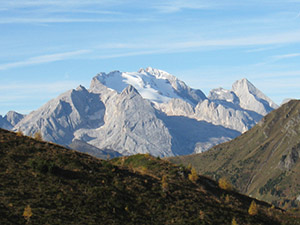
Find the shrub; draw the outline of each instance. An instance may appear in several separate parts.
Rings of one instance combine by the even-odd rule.
[[[202,220],[204,220],[205,216],[205,212],[201,210],[199,212],[199,218]]]
[[[38,141],[43,141],[43,139],[42,135],[40,131],[37,131],[34,135],[34,139]]]
[[[220,178],[218,182],[218,184],[221,189],[231,191],[232,189],[232,184],[225,178]]]
[[[20,137],[24,136],[21,130],[18,130],[16,133],[17,136]]]
[[[42,159],[33,159],[29,161],[29,164],[31,168],[38,172],[46,174],[46,173],[51,172],[49,173],[54,173],[57,169],[58,167],[54,164],[56,163],[52,162]]]

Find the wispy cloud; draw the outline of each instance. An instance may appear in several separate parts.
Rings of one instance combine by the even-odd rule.
[[[278,48],[278,46],[267,46],[269,47],[255,48],[244,51],[247,53],[261,52],[266,51],[272,50]]]
[[[31,0],[16,0],[14,1],[5,1],[1,3],[3,7],[9,8],[12,9],[16,8],[33,7],[39,7],[37,6],[44,7],[48,7],[50,6],[57,7],[78,8],[90,6],[96,6],[94,5],[102,6],[119,4],[123,1],[117,0],[103,0],[99,1],[87,0],[83,1],[79,0],[67,0],[63,1],[57,0],[45,0],[41,1]]]
[[[138,22],[142,22],[148,21],[152,20],[149,18],[145,18],[141,17],[137,18],[124,18],[126,19],[118,18],[57,18],[49,17],[47,18],[3,18],[0,20],[0,24],[37,24],[58,23],[115,23],[134,22],[132,21]]]
[[[300,53],[293,53],[289,54],[278,55],[271,57],[275,60],[278,60],[290,58],[299,57],[300,55]]]
[[[5,70],[13,68],[26,66],[40,64],[58,61],[60,61],[72,58],[76,56],[77,56],[89,53],[92,51],[90,50],[77,50],[79,51],[74,51],[61,53],[44,55],[40,56],[34,57],[29,58],[22,61],[15,62],[3,64],[0,64],[0,70]]]
[[[202,9],[209,8],[213,5],[203,1],[198,1],[190,0],[192,1],[180,0],[173,0],[171,1],[166,1],[160,2],[154,5],[154,8],[158,10],[159,12],[164,13],[172,13],[180,11],[186,9],[192,9],[196,10],[197,9]]]
[[[255,65],[256,66],[262,66],[267,64],[271,64],[280,60],[293,58],[298,57],[300,57],[300,53],[289,53],[291,54],[286,54],[271,56],[267,58],[266,59],[266,60],[262,62]]]
[[[289,33],[275,34],[271,36],[254,36],[242,38],[222,39],[209,40],[205,39],[196,41],[190,40],[179,42],[167,43],[157,40],[151,44],[146,44],[141,42],[131,43],[108,43],[99,45],[89,50],[85,49],[61,53],[44,55],[30,58],[20,61],[4,64],[0,64],[0,70],[5,70],[13,68],[40,64],[71,59],[78,56],[85,55],[85,58],[105,59],[125,57],[143,55],[162,54],[199,51],[218,48],[230,47],[230,48],[254,46],[267,46],[262,48],[268,48],[268,46],[292,43],[300,43],[300,32],[291,32]],[[298,53],[275,56],[271,60],[277,60],[300,56]],[[92,54],[87,55],[88,53]]]

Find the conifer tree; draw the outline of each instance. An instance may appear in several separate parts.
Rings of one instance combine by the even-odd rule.
[[[231,225],[238,225],[235,218],[233,218],[232,221]]]
[[[251,216],[256,215],[258,214],[258,210],[256,202],[253,200],[252,201],[248,210],[249,215],[253,215]]]
[[[29,221],[31,216],[33,215],[32,212],[30,205],[27,205],[24,210],[23,215],[23,216],[27,221],[28,223]]]
[[[194,167],[192,167],[191,172],[188,176],[189,180],[193,181],[191,182],[196,182],[198,179],[199,178],[197,173]]]
[[[163,175],[161,183],[162,184],[162,188],[164,192],[168,190],[168,188],[167,177],[164,175]]]

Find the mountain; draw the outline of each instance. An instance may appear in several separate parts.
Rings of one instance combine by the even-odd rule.
[[[238,190],[246,194],[271,203],[281,207],[295,207],[300,205],[300,140],[300,100],[291,100],[266,116],[253,128],[235,139],[229,142],[218,145],[206,152],[201,154],[171,158],[172,162],[186,165],[191,164],[202,174],[210,176],[216,179],[223,177],[227,177]]]
[[[240,106],[245,109],[254,111],[262,115],[266,115],[267,114],[274,109],[278,107],[271,99],[266,96],[252,84],[246,79],[245,78],[243,79],[235,82],[232,87],[232,90],[237,96],[240,100]]]
[[[195,105],[190,104],[182,99],[173,99],[169,102],[160,104],[159,108],[168,115],[181,115],[201,121],[205,121],[217,125],[223,126],[227,128],[235,130],[242,133],[249,129],[259,122],[262,117],[274,109],[278,107],[272,100],[267,97],[251,83],[246,78],[235,82],[232,87],[232,90],[227,90],[222,88],[212,89],[207,98],[200,101]]]
[[[116,91],[120,93],[129,85],[133,86],[140,94],[144,98],[156,103],[165,103],[172,99],[177,98],[183,99],[191,103],[196,104],[206,98],[203,92],[199,90],[195,90],[189,87],[183,82],[179,80],[174,76],[164,71],[149,67],[145,69],[141,69],[137,72],[126,72],[114,71],[108,74],[104,73],[99,73],[96,77],[97,80],[107,87]]]
[[[44,139],[58,144],[67,145],[71,143],[74,138],[74,132],[79,129],[89,129],[96,128],[103,125],[103,119],[105,108],[104,104],[99,99],[99,95],[87,91],[83,86],[79,86],[76,90],[73,89],[62,94],[56,98],[50,101],[37,110],[32,112],[28,115],[14,127],[14,130],[21,130],[26,135],[32,135],[38,131],[41,132]],[[85,141],[84,137],[82,141]]]
[[[32,135],[39,130],[45,140],[68,146],[75,140],[79,140],[100,149],[110,149],[118,152],[123,155],[128,155],[140,153],[149,153],[155,156],[162,156],[185,155],[205,151],[215,145],[235,138],[253,126],[263,117],[264,113],[271,111],[276,105],[259,91],[248,81],[244,79],[240,82],[235,83],[231,92],[219,88],[212,91],[207,98],[201,90],[191,89],[186,84],[167,72],[149,67],[145,69],[141,69],[137,72],[126,72],[114,71],[110,73],[99,73],[92,79],[89,90],[80,85],[77,89],[67,91],[28,115],[13,128],[14,131],[20,130],[27,135]],[[245,88],[245,95],[241,94]]]
[[[10,124],[11,123],[7,121],[5,117],[2,117],[0,114],[0,127],[8,130],[12,129],[14,127]]]
[[[25,116],[25,115],[18,113],[14,111],[10,111],[5,115],[4,119],[6,119],[12,126],[16,126]]]
[[[105,161],[50,143],[35,140],[31,138],[0,129],[0,169],[0,188],[1,192],[0,201],[0,224],[102,224],[217,224],[247,224],[264,225],[271,224],[278,225],[283,223],[288,224],[297,224],[298,218],[273,207],[269,204],[240,194],[231,190],[221,189],[216,182],[205,177],[199,176],[188,169],[148,155],[137,155]],[[255,215],[250,215],[248,211],[253,200],[256,205],[251,212]]]
[[[14,111],[9,111],[3,118],[0,114],[0,127],[9,130],[11,129],[25,117],[25,115],[18,113]]]

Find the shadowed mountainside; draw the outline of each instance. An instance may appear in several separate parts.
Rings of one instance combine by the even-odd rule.
[[[266,116],[253,128],[239,137],[229,142],[221,144],[202,154],[170,158],[170,162],[181,163],[185,165],[192,164],[199,173],[207,175],[216,179],[226,176],[236,188],[241,192],[269,202],[280,207],[296,207],[300,205],[300,134],[300,101],[296,100],[292,100]]]

